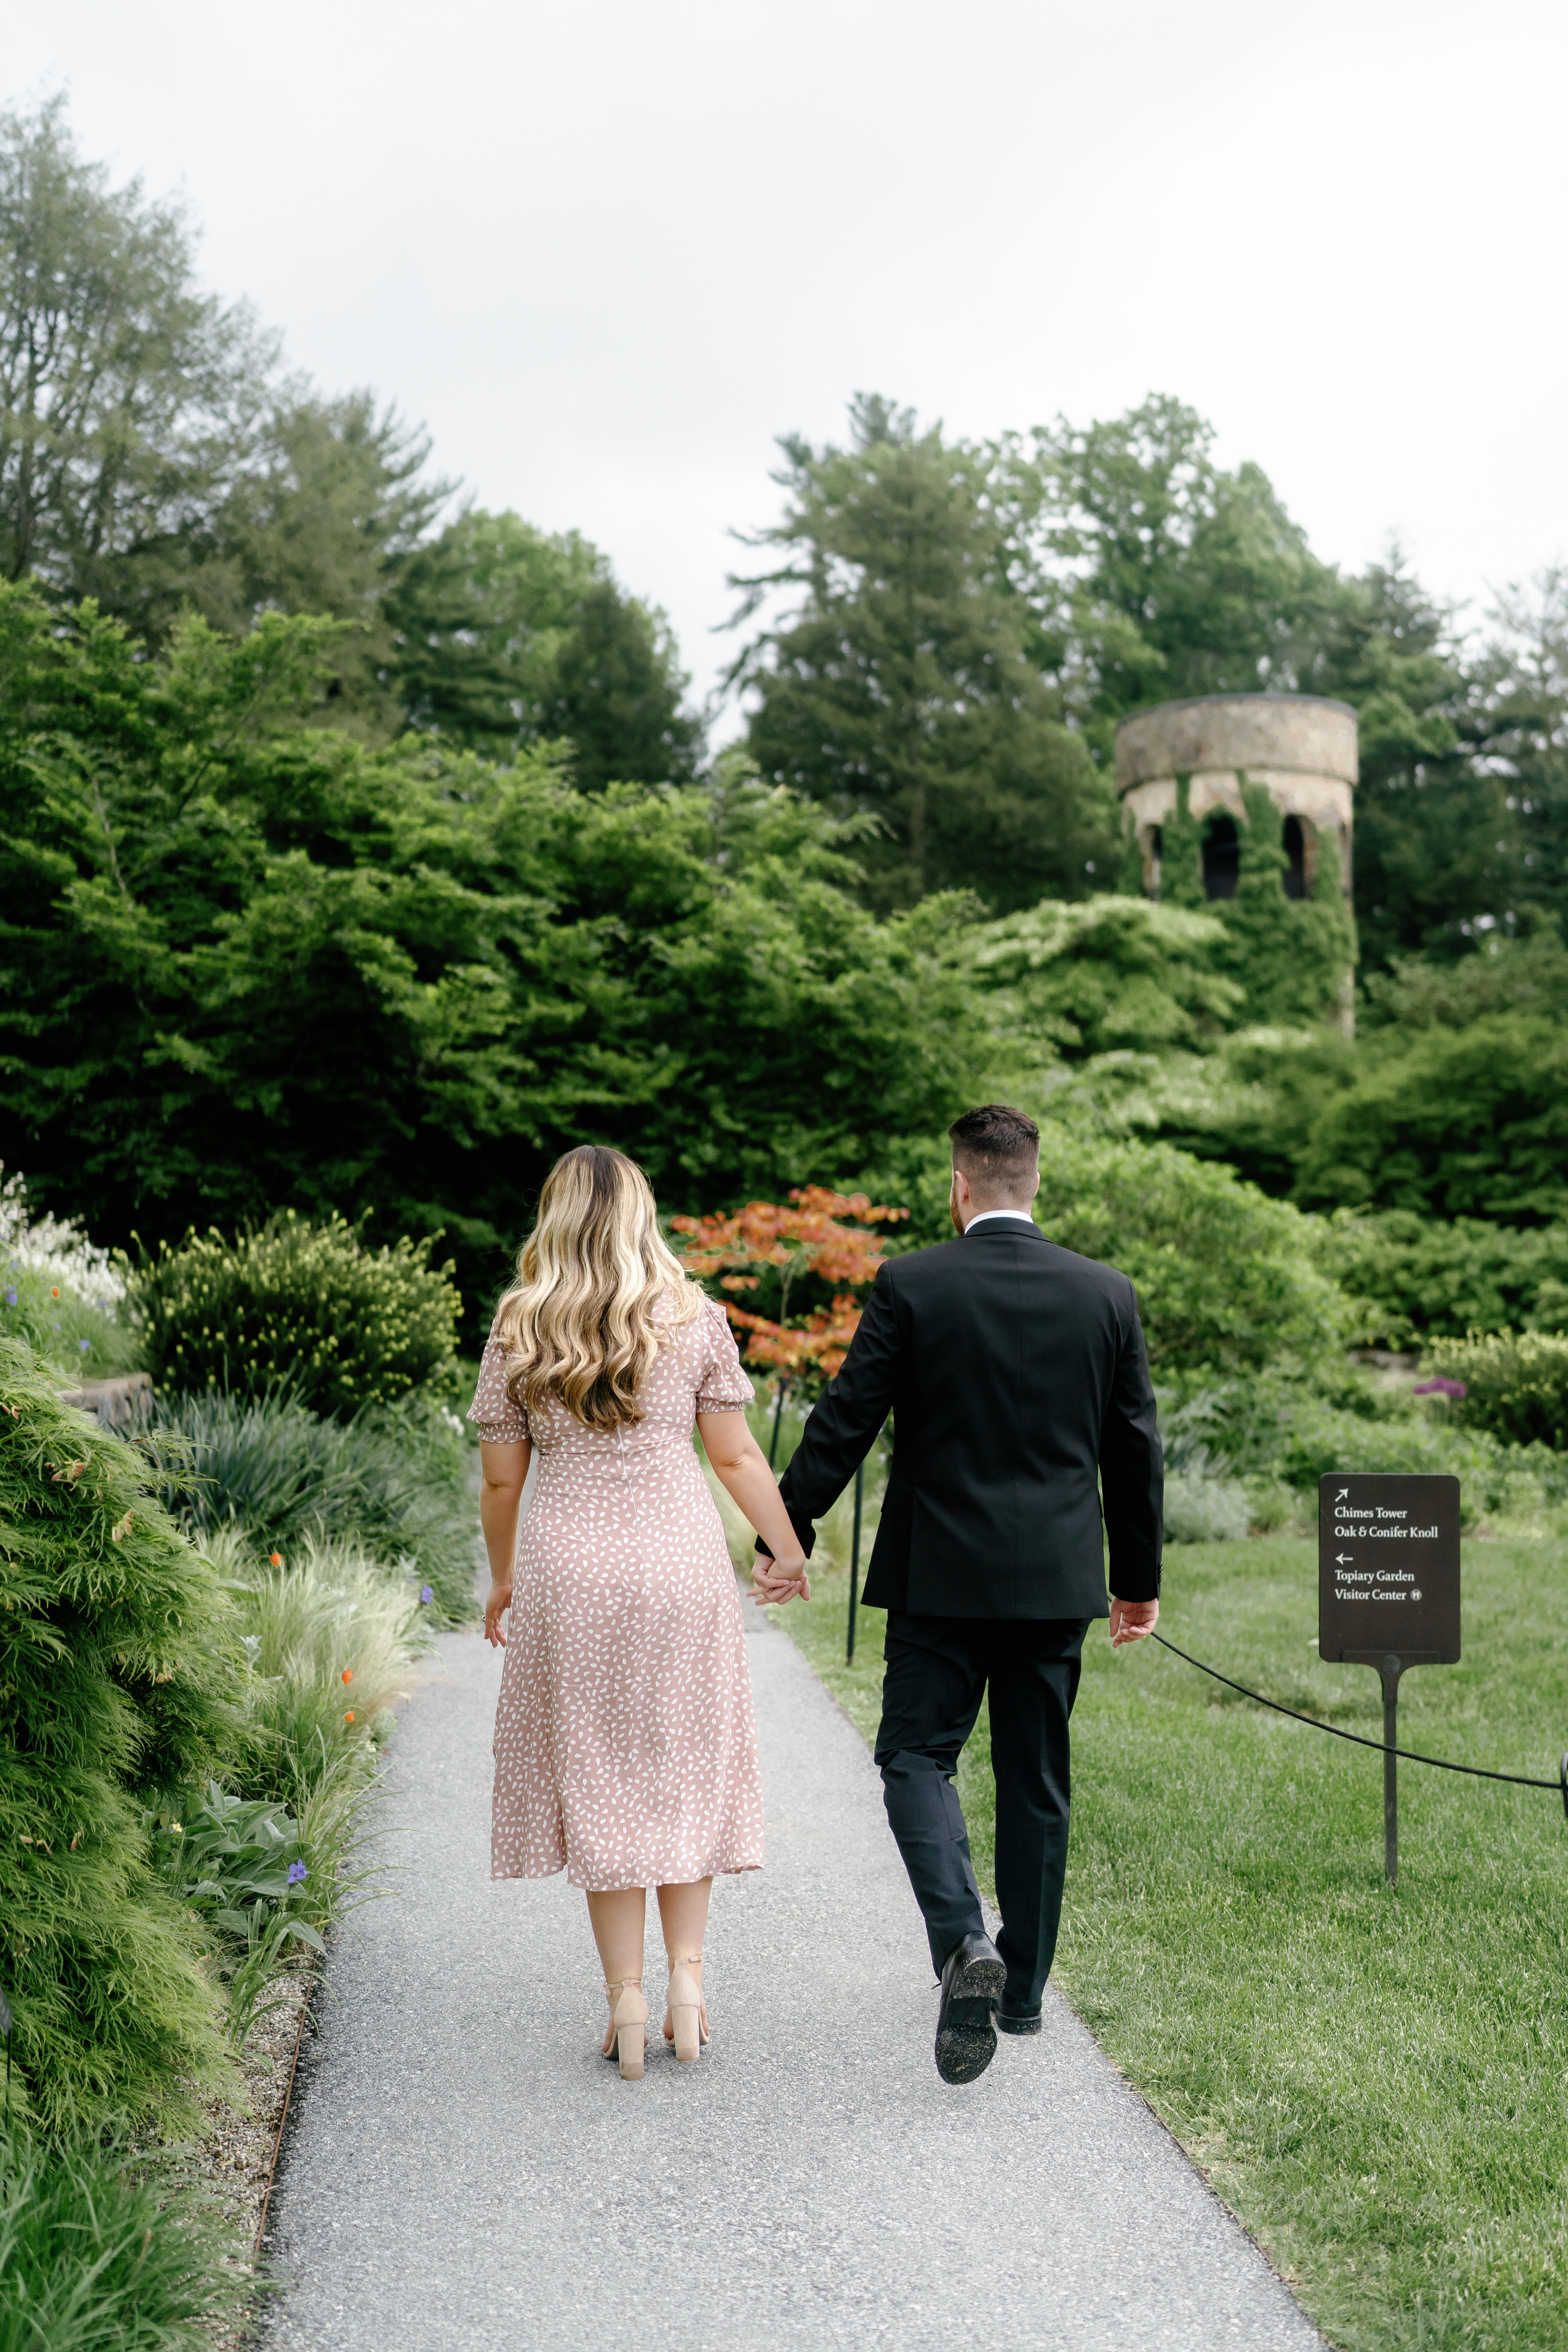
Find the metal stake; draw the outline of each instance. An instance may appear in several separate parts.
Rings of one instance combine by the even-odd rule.
[[[1385,1874],[1390,1884],[1396,1884],[1398,1866],[1397,1757],[1393,1751],[1397,1744],[1397,1705],[1399,1678],[1403,1670],[1401,1659],[1393,1654],[1384,1656],[1380,1669],[1384,1697]]]
[[[769,1467],[772,1471],[775,1466],[783,1410],[789,1385],[787,1378],[781,1375],[778,1386],[768,1460]]]
[[[864,1478],[864,1460],[856,1468],[851,1571],[849,1591],[847,1649],[847,1664],[853,1664],[856,1643],[858,1570],[861,1539]]]

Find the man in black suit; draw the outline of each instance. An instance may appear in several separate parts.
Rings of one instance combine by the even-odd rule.
[[[1053,1244],[1034,1223],[1029,1205],[1038,1189],[1038,1129],[1019,1111],[989,1105],[953,1122],[952,1213],[961,1239],[884,1263],[845,1363],[811,1415],[780,1489],[806,1553],[816,1528],[892,1414],[894,1455],[862,1600],[888,1611],[882,1717],[876,1748],[889,1817],[924,1918],[941,1990],[935,2060],[945,2081],[973,2080],[995,2053],[995,2024],[1015,2034],[1037,2033],[1058,1930],[1069,1829],[1069,1722],[1088,1623],[1109,1615],[1113,1645],[1143,1637],[1155,1624],[1161,1578],[1163,1478],[1161,1444],[1133,1286],[1126,1276]],[[996,1806],[996,1888],[1003,1926],[995,1946],[986,1934],[953,1775],[988,1686]]]

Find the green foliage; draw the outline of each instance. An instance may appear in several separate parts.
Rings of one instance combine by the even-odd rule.
[[[472,1615],[475,1564],[472,1503],[467,1482],[468,1448],[461,1433],[423,1401],[365,1414],[345,1423],[321,1419],[296,1403],[277,1397],[245,1400],[218,1391],[160,1400],[157,1427],[145,1448],[158,1466],[165,1496],[200,1541],[238,1534],[263,1556],[277,1549],[287,1556],[306,1538],[340,1539],[362,1546],[416,1589],[430,1586],[437,1612],[449,1622]]]
[[[453,1269],[428,1265],[436,1236],[417,1244],[406,1237],[373,1252],[339,1215],[316,1227],[287,1210],[230,1244],[216,1230],[145,1255],[130,1283],[130,1298],[145,1324],[147,1365],[158,1388],[184,1391],[219,1388],[244,1398],[286,1390],[298,1403],[323,1415],[351,1415],[369,1406],[389,1403],[450,1368],[460,1301],[448,1278]]]
[[[1540,916],[1517,936],[1488,935],[1458,957],[1393,957],[1387,969],[1366,975],[1359,1024],[1372,1041],[1395,1045],[1401,1036],[1435,1028],[1461,1030],[1479,1019],[1513,1014],[1553,1020],[1568,1015],[1568,953],[1555,916]]]
[[[572,779],[583,789],[597,791],[612,781],[652,783],[692,779],[700,743],[700,725],[681,705],[687,681],[665,616],[619,590],[605,557],[575,531],[551,538],[512,514],[468,509],[414,557],[387,605],[397,637],[395,676],[408,723],[491,756],[508,755],[527,743],[569,739]]]
[[[731,672],[755,697],[748,743],[763,773],[845,815],[876,818],[859,850],[871,898],[881,908],[907,906],[931,889],[972,888],[996,910],[1027,906],[1044,894],[1078,896],[1098,868],[1109,874],[1115,854],[1113,804],[1044,672],[1048,654],[1023,581],[1023,516],[996,453],[917,432],[912,414],[865,396],[853,403],[847,449],[784,437],[786,517],[749,542],[780,551],[777,568],[733,583],[747,591],[738,621],[780,593],[795,598],[793,609],[753,638]]]
[[[1368,1215],[1339,1211],[1331,1223],[1325,1262],[1356,1302],[1366,1344],[1403,1348],[1426,1336],[1458,1337],[1519,1325],[1552,1330],[1568,1328],[1568,1225],[1517,1229],[1468,1217],[1439,1223],[1403,1210]]]
[[[709,788],[576,793],[537,752],[503,770],[410,741],[386,751],[285,723],[319,656],[320,627],[270,616],[241,645],[192,624],[155,662],[90,612],[65,630],[26,591],[0,590],[0,779],[9,820],[0,849],[0,1065],[7,1073],[0,1144],[75,1202],[89,1198],[106,1239],[174,1238],[195,1224],[258,1223],[287,1205],[313,1219],[374,1210],[380,1231],[428,1231],[438,1202],[468,1287],[487,1293],[500,1277],[543,1172],[566,1143],[599,1139],[638,1155],[671,1209],[856,1173],[878,1138],[946,1119],[981,1041],[947,947],[963,913],[948,900],[880,925],[859,906],[840,830],[814,805],[761,787],[730,762]]]
[[[1243,1001],[1243,989],[1218,968],[1229,944],[1224,924],[1213,917],[1137,898],[1100,895],[1077,906],[1052,899],[979,928],[973,933],[973,969],[990,996],[988,1013],[1003,1033],[1070,1060],[1119,1049],[1202,1048],[1234,1023]]]
[[[1500,1332],[1471,1335],[1464,1339],[1436,1338],[1426,1349],[1426,1370],[1464,1384],[1468,1393],[1452,1407],[1458,1420],[1519,1445],[1540,1444],[1560,1450],[1568,1449],[1568,1334]]]
[[[1162,901],[1219,917],[1224,940],[1213,950],[1213,968],[1236,984],[1248,1022],[1294,1026],[1343,1020],[1350,1011],[1356,948],[1354,922],[1343,892],[1340,850],[1331,831],[1318,833],[1311,897],[1295,899],[1286,897],[1281,883],[1287,862],[1281,841],[1282,820],[1267,790],[1242,778],[1240,788],[1245,821],[1238,828],[1240,856],[1237,895],[1227,901],[1205,899],[1202,844],[1223,813],[1190,814],[1188,779],[1177,779],[1177,806],[1162,826],[1160,885]]]
[[[1113,1265],[1134,1280],[1153,1371],[1190,1381],[1205,1370],[1240,1370],[1288,1360],[1310,1363],[1340,1339],[1342,1300],[1315,1263],[1313,1231],[1296,1211],[1246,1186],[1228,1168],[1201,1162],[1167,1146],[1113,1142],[1048,1127],[1042,1137],[1040,1192],[1035,1216],[1052,1240],[1084,1255]]]
[[[135,1452],[60,1402],[43,1368],[22,1344],[0,1339],[0,1968],[16,2012],[15,2055],[23,2095],[47,2123],[184,2108],[192,2083],[219,2079],[211,1994],[192,1944],[190,1918],[149,1864],[137,1790],[205,1774],[234,1724],[222,1698],[226,1658],[233,1671],[233,1624],[218,1583],[151,1496]]]
[[[252,2284],[240,2266],[246,2247],[214,2211],[208,2190],[172,2160],[132,2148],[122,2139],[77,2132],[47,2145],[17,2132],[0,2163],[0,2343],[7,2352],[207,2352],[216,2330],[235,2327],[250,2309]]]
[[[1314,1120],[1299,1166],[1296,1197],[1310,1204],[1404,1209],[1432,1218],[1478,1217],[1542,1224],[1568,1215],[1568,1036],[1554,1020],[1519,1013],[1488,1015],[1458,1031],[1437,1027],[1398,1041],[1398,1050],[1369,1056],[1354,1084],[1324,1103]]]
[[[228,1795],[215,1780],[200,1792],[177,1793],[157,1820],[152,1838],[154,1861],[184,1905],[207,1921],[221,1948],[218,1973],[227,1981],[227,2032],[234,2047],[241,2047],[264,2007],[270,1981],[296,1946],[321,1954],[325,1948],[319,1927],[305,1916],[310,1872],[297,1825],[271,1801],[249,1801]]]

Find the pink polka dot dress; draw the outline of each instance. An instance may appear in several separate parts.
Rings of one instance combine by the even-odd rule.
[[[565,1869],[571,1884],[594,1891],[681,1883],[761,1867],[764,1840],[756,1736],[739,1595],[721,1523],[691,1441],[696,1412],[742,1409],[753,1394],[722,1308],[707,1299],[698,1318],[668,1331],[642,1396],[644,1421],[611,1434],[588,1430],[555,1403],[531,1423],[505,1394],[507,1359],[492,1328],[469,1416],[486,1441],[533,1440],[540,1470],[521,1534],[495,1735],[491,1875],[499,1878],[549,1876]]]

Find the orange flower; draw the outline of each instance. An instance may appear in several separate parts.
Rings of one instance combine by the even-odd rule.
[[[353,1679],[354,1669],[347,1668],[342,1671],[341,1677],[342,1682],[346,1685]]]
[[[58,1286],[51,1286],[50,1297],[58,1300],[60,1295],[59,1290]]]
[[[353,1724],[355,1719],[354,1710],[346,1710],[343,1718],[345,1725]]]
[[[274,1568],[281,1568],[283,1564],[282,1555],[276,1551],[269,1553],[269,1564]]]

